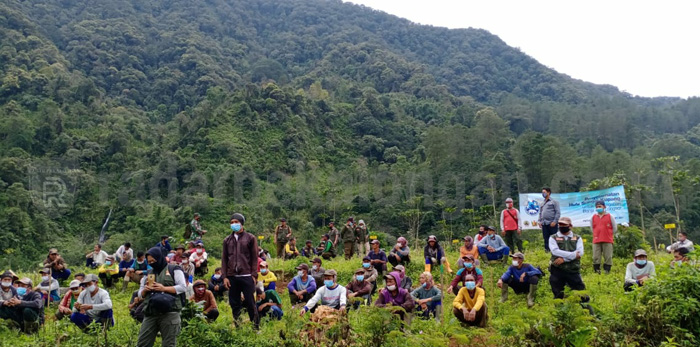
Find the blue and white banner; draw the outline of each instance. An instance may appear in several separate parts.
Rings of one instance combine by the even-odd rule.
[[[591,218],[595,212],[595,202],[601,200],[605,202],[607,212],[613,215],[617,224],[629,225],[629,217],[628,206],[624,190],[624,186],[617,186],[602,190],[570,193],[552,194],[551,198],[560,204],[561,217],[570,217],[575,227],[589,227]],[[540,227],[537,224],[540,208],[544,201],[541,193],[529,193],[525,194],[519,194],[519,209],[524,229],[536,229]]]

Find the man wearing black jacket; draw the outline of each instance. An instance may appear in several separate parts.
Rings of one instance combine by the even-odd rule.
[[[229,301],[232,311],[234,322],[237,324],[243,305],[241,301],[241,292],[244,297],[244,303],[250,319],[254,324],[255,329],[259,329],[259,318],[258,311],[255,304],[255,296],[258,260],[258,246],[255,236],[245,231],[243,226],[245,222],[245,217],[239,213],[235,213],[231,216],[230,223],[232,233],[224,239],[221,266],[224,279],[224,285],[229,291]]]
[[[17,286],[16,290],[17,297],[4,301],[0,309],[0,319],[12,319],[21,327],[22,331],[28,334],[37,332],[40,324],[44,322],[43,307],[43,301],[41,293],[32,290],[33,284],[29,278],[22,278],[16,282]]]

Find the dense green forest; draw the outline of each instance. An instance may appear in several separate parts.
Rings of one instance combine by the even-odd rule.
[[[316,239],[327,222],[353,215],[367,220],[371,229],[395,236],[408,233],[437,234],[445,241],[493,218],[504,198],[550,186],[556,193],[626,184],[632,223],[644,227],[649,242],[669,243],[663,224],[675,221],[695,239],[700,239],[700,194],[697,189],[700,160],[700,99],[636,98],[615,88],[576,80],[548,68],[483,29],[452,30],[419,25],[371,9],[331,0],[209,0],[196,2],[177,0],[7,0],[0,4],[0,240],[1,266],[28,267],[44,257],[48,247],[59,247],[69,261],[78,262],[97,240],[107,211],[114,209],[105,239],[108,251],[127,239],[140,249],[153,245],[161,234],[179,235],[194,211],[202,213],[210,240],[219,240],[227,231],[226,218],[235,209],[248,215],[250,231],[260,234],[270,233],[276,218],[284,215],[302,236]],[[207,246],[216,255],[219,244]]]

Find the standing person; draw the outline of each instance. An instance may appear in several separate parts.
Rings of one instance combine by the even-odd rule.
[[[380,242],[377,240],[372,240],[371,245],[372,249],[365,255],[370,258],[370,262],[377,271],[379,275],[383,275],[386,269],[387,257],[384,251],[380,249]]]
[[[277,258],[281,259],[285,259],[285,252],[284,254],[285,247],[292,235],[292,230],[290,226],[289,227],[285,218],[280,218],[280,224],[276,226],[274,234],[274,238],[276,246],[276,252]]]
[[[551,189],[547,187],[542,189],[542,194],[544,201],[540,208],[538,222],[542,229],[545,251],[550,253],[550,247],[549,242],[550,236],[556,234],[558,230],[557,223],[560,217],[560,207],[558,202],[551,199]]]
[[[300,254],[296,247],[296,238],[292,237],[290,237],[284,248],[284,259],[287,260],[296,258]]]
[[[400,264],[406,264],[410,263],[410,249],[407,244],[407,241],[405,237],[399,237],[397,240],[397,244],[393,247],[389,254],[388,259],[392,266],[396,266]]]
[[[549,242],[549,248],[551,249],[550,274],[549,282],[555,299],[564,299],[564,287],[568,285],[571,289],[580,291],[586,289],[580,273],[580,260],[584,253],[583,241],[581,237],[573,232],[571,219],[567,217],[560,217],[558,224],[558,232],[550,237]],[[583,302],[587,301],[587,297],[583,297]]]
[[[317,289],[316,280],[308,274],[309,268],[307,264],[303,263],[296,267],[298,271],[297,275],[288,284],[287,288],[289,293],[292,306],[294,308],[297,303],[306,302],[310,299]]]
[[[112,302],[108,292],[99,287],[99,278],[93,274],[87,274],[81,285],[84,289],[79,295],[77,300],[73,308],[73,312],[70,317],[70,321],[80,328],[81,330],[85,330],[93,321],[102,324],[107,328],[114,325]]]
[[[15,282],[16,288],[15,288],[17,296],[3,302],[0,308],[0,319],[10,319],[16,322],[23,332],[30,334],[36,333],[40,325],[44,322],[43,301],[41,294],[32,290],[33,283],[30,279],[25,277]]]
[[[460,322],[469,326],[486,327],[488,319],[488,312],[485,297],[485,291],[481,288],[476,286],[475,280],[472,275],[468,275],[465,279],[465,287],[461,288],[458,293],[453,302],[453,314]]]
[[[114,256],[117,261],[121,261],[126,260],[128,261],[134,258],[134,253],[130,243],[126,242],[120,246],[114,254]]]
[[[341,238],[343,242],[344,251],[345,259],[348,260],[352,258],[354,245],[358,240],[357,230],[354,224],[354,217],[349,217],[346,223],[341,231]]]
[[[163,248],[157,246],[150,249],[146,254],[147,260],[152,269],[141,280],[138,298],[143,300],[143,310],[144,318],[138,336],[137,347],[153,347],[157,334],[161,334],[163,347],[175,347],[180,330],[181,316],[181,311],[186,299],[184,295],[187,289],[187,285],[183,271],[179,266],[167,263]]]
[[[63,259],[59,254],[57,248],[51,248],[47,257],[43,264],[43,266],[51,269],[51,276],[60,282],[65,280],[69,278],[72,272],[67,267],[66,263]]]
[[[606,212],[605,202],[601,200],[595,203],[597,213],[592,216],[590,225],[593,235],[593,266],[596,273],[600,274],[601,255],[605,259],[604,264],[604,270],[607,275],[610,271],[612,266],[614,235],[617,231],[617,225],[614,218],[611,214]]]
[[[323,275],[325,271],[325,270],[322,266],[322,262],[321,258],[317,257],[313,259],[311,269],[309,270],[309,274],[313,277],[316,283],[317,288],[323,285]]]
[[[359,255],[362,256],[366,255],[370,251],[370,247],[368,229],[364,221],[365,220],[359,220],[358,224],[356,229],[358,238],[357,247]]]
[[[334,256],[333,257],[337,254],[337,247],[340,241],[340,234],[339,230],[335,227],[334,222],[330,222],[329,225],[328,240],[332,243],[332,247]]]
[[[255,306],[255,295],[258,261],[258,247],[256,237],[245,231],[243,226],[245,222],[245,217],[239,213],[234,213],[230,220],[231,235],[227,236],[223,243],[222,267],[222,271],[225,277],[224,282],[225,287],[229,290],[229,300],[232,310],[234,322],[238,322],[243,304],[241,301],[241,294],[243,294],[246,308],[250,321],[253,322],[255,330],[259,329],[259,319],[258,312]]]
[[[437,309],[441,304],[442,292],[434,285],[432,273],[425,272],[420,275],[419,280],[421,285],[410,293],[418,307],[417,310],[421,312],[421,317],[424,319],[429,319],[431,315],[435,318],[440,319]]]
[[[488,234],[478,245],[479,252],[482,260],[485,266],[492,260],[501,260],[507,262],[510,249],[499,235],[496,235],[495,228],[491,226],[487,226]]]
[[[74,306],[82,290],[81,286],[81,281],[75,280],[70,282],[68,291],[61,300],[57,311],[55,315],[56,320],[61,320],[66,317],[70,317],[72,315]]]
[[[161,247],[164,251],[164,255],[168,254],[172,249],[172,248],[169,241],[169,237],[168,235],[165,235],[161,236],[161,241],[154,246],[157,247]],[[184,252],[184,248],[183,246],[183,250]]]
[[[623,289],[627,292],[632,291],[634,286],[643,286],[644,282],[656,276],[655,265],[652,261],[647,261],[647,252],[643,249],[637,249],[634,254],[634,261],[627,265]]]
[[[201,215],[198,213],[194,213],[193,219],[190,223],[191,229],[191,234],[190,239],[193,240],[201,240],[204,235],[207,231],[202,228],[201,223]]]
[[[361,298],[364,300],[349,300],[351,303],[353,308],[357,308],[363,303],[368,304],[371,299],[372,284],[366,280],[365,280],[364,276],[365,270],[361,268],[355,271],[353,278],[346,287],[347,291],[348,299],[357,298]]]
[[[96,243],[93,251],[86,254],[86,267],[94,269],[104,264],[105,260],[108,255],[108,253],[102,250],[102,245]]]
[[[508,287],[512,288],[516,294],[523,294],[527,293],[527,302],[528,308],[533,307],[539,280],[542,275],[541,271],[529,264],[524,264],[524,255],[519,252],[512,255],[512,264],[497,282],[497,286],[502,290],[500,302],[503,303],[508,299]]]
[[[514,252],[516,246],[519,253],[523,251],[521,236],[522,230],[522,223],[518,214],[519,213],[518,209],[514,208],[512,198],[505,199],[506,207],[501,213],[500,220],[500,225],[502,236],[505,237],[505,241],[511,251]]]

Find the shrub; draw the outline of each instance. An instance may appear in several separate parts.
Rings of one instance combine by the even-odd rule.
[[[614,251],[614,256],[624,258],[631,258],[635,250],[640,249],[644,249],[649,250],[649,245],[646,241],[642,232],[638,227],[634,226],[627,227],[619,226],[617,232],[614,237],[615,244]]]

